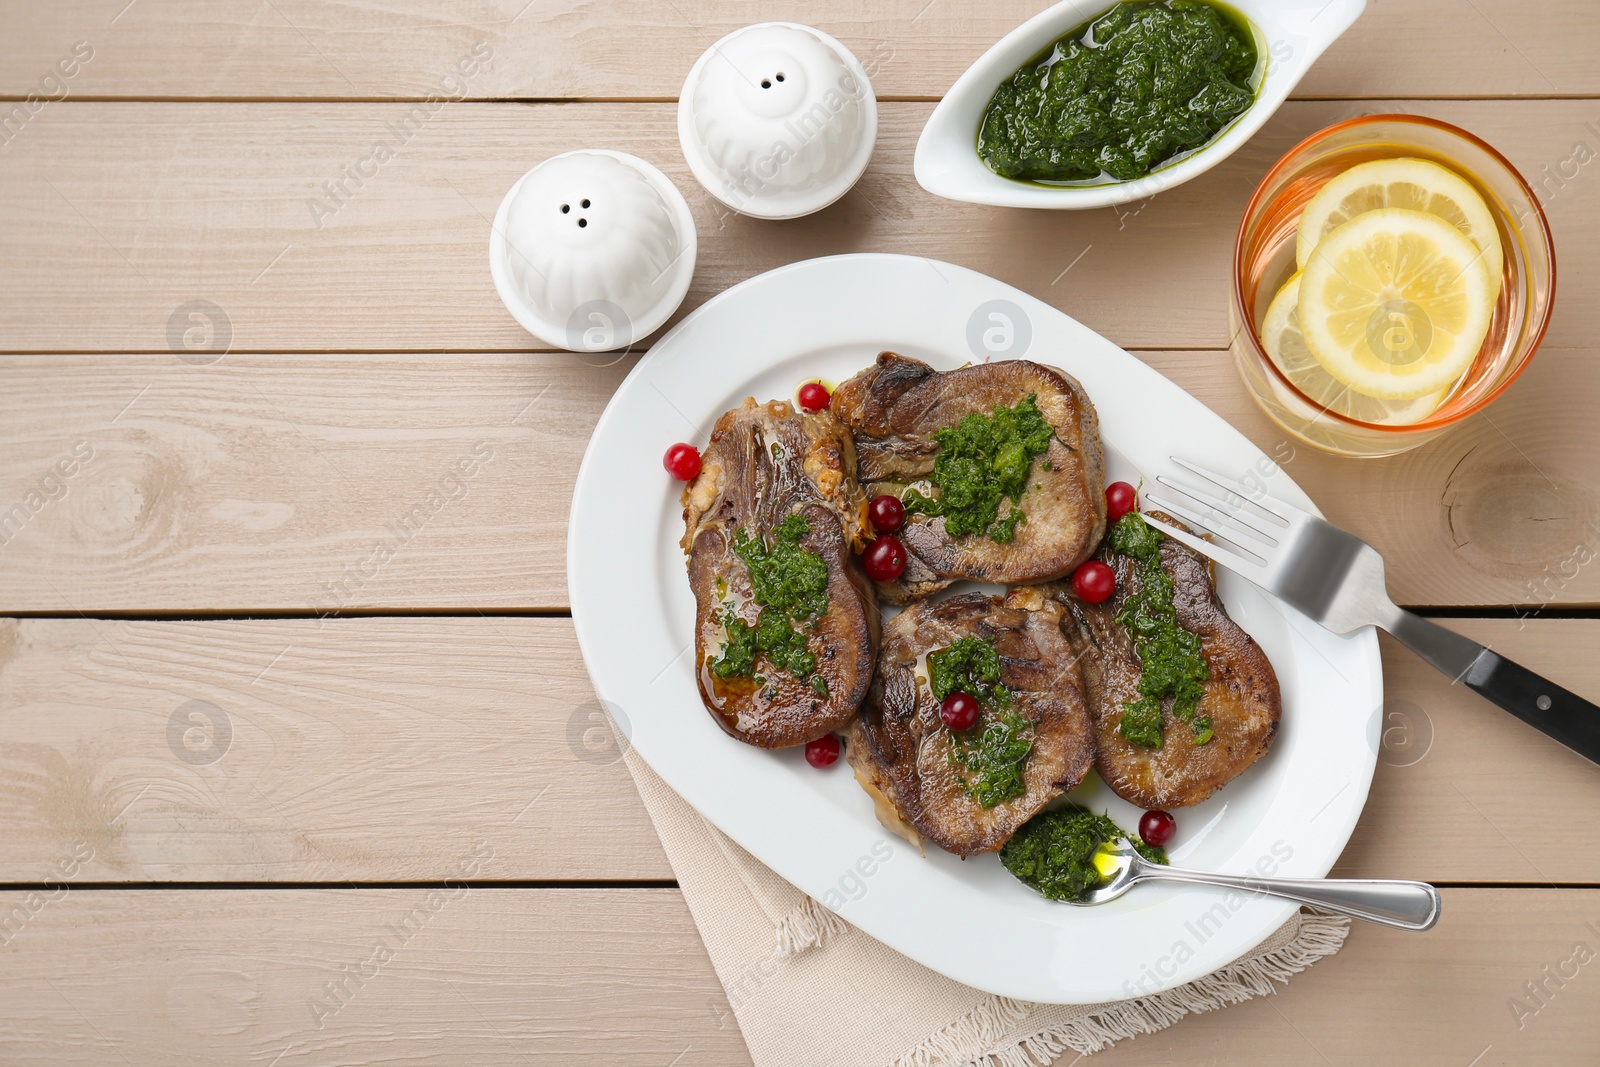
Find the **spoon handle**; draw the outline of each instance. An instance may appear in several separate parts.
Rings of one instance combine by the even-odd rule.
[[[1220,874],[1158,865],[1140,860],[1137,875],[1140,880],[1162,880],[1214,886],[1282,897],[1327,911],[1402,929],[1426,931],[1437,922],[1442,907],[1438,890],[1426,883],[1413,881],[1362,879],[1292,879]]]

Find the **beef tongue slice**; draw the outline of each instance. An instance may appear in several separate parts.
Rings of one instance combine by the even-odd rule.
[[[899,535],[910,557],[905,573],[897,581],[879,584],[879,593],[890,603],[907,603],[963,578],[1015,585],[1062,579],[1093,552],[1105,531],[1104,456],[1094,407],[1077,381],[1059,370],[1029,361],[1000,361],[940,373],[921,361],[884,351],[873,366],[838,386],[830,406],[854,435],[859,477],[868,497],[884,494],[900,496],[910,487],[936,497],[929,481],[940,447],[932,434],[957,425],[969,414],[991,416],[996,407],[1013,407],[1030,395],[1054,432],[1047,451],[1035,460],[1022,507],[1026,517],[1009,542],[999,542],[980,532],[950,536],[943,516],[909,515]]]
[[[783,401],[760,404],[752,399],[718,419],[698,475],[684,490],[685,538],[690,584],[696,599],[694,663],[704,704],[717,723],[730,735],[751,744],[772,749],[804,743],[841,728],[855,713],[870,686],[878,638],[878,611],[871,587],[854,555],[864,528],[865,501],[855,477],[855,458],[849,434],[830,413],[802,414]],[[807,649],[815,656],[816,668],[803,678],[773,665],[764,653],[757,656],[752,677],[718,677],[710,668],[728,644],[727,612],[753,627],[760,615],[747,565],[734,548],[741,531],[772,546],[778,526],[796,514],[807,524],[798,546],[820,557],[827,570],[827,609],[807,630]]]
[[[1209,676],[1194,714],[1211,719],[1212,740],[1198,745],[1189,724],[1173,715],[1169,698],[1162,710],[1163,738],[1160,748],[1145,747],[1123,737],[1120,727],[1125,705],[1140,698],[1141,667],[1131,632],[1116,619],[1139,582],[1135,560],[1104,546],[1096,556],[1113,568],[1117,577],[1116,594],[1098,605],[1078,600],[1064,584],[1053,589],[1066,610],[1063,627],[1079,654],[1097,734],[1096,769],[1107,785],[1123,799],[1150,810],[1196,805],[1250,767],[1268,751],[1281,718],[1281,695],[1275,672],[1260,646],[1229,616],[1217,596],[1210,561],[1169,537],[1160,544],[1160,564],[1174,582],[1173,608],[1179,625],[1199,637]],[[1170,515],[1151,513],[1182,528]]]
[[[975,592],[913,605],[885,624],[877,678],[862,712],[847,734],[847,757],[887,827],[919,843],[922,838],[961,856],[998,850],[1015,831],[1050,801],[1081,781],[1093,761],[1093,727],[1073,650],[1062,632],[1062,606],[1034,589],[1021,589],[1004,598]],[[958,740],[942,720],[940,703],[929,684],[927,659],[965,636],[991,641],[999,657],[1001,682],[1013,693],[1012,709],[1028,726],[1032,746],[1022,770],[1023,793],[985,808],[962,784],[970,775],[950,754]],[[975,739],[986,726],[982,719],[967,735]]]

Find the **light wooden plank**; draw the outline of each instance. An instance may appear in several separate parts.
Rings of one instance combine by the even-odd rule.
[[[240,0],[141,0],[135,9],[83,0],[34,6],[15,0],[0,7],[8,32],[0,47],[0,93],[40,92],[40,81],[79,39],[90,43],[94,57],[63,84],[74,96],[374,98],[448,92],[479,98],[675,97],[692,62],[711,42],[741,25],[770,15],[727,0],[686,0],[663,6],[635,0],[595,4],[527,4],[527,0],[472,0],[442,9],[422,2],[319,4],[306,0],[284,0],[265,6]],[[1583,45],[1600,31],[1600,15],[1583,0],[1544,3],[1535,18],[1513,0],[1410,0],[1372,4],[1359,22],[1316,66],[1299,92],[1319,96],[1548,96],[1600,92],[1600,78]],[[1046,5],[1045,0],[1001,0],[986,4],[900,0],[861,5],[838,0],[809,0],[778,13],[833,33],[862,58],[880,95],[938,97],[989,45]],[[487,69],[475,61],[474,47],[493,53]]]
[[[174,314],[194,300],[209,300],[224,310],[235,350],[525,349],[535,347],[499,304],[487,276],[486,241],[493,212],[506,189],[533,163],[558,151],[596,144],[629,150],[661,165],[689,197],[701,235],[699,263],[686,308],[758,272],[806,257],[865,250],[921,254],[974,267],[1043,297],[1126,347],[1223,348],[1228,342],[1226,291],[1233,232],[1258,177],[1296,140],[1338,119],[1390,108],[1419,111],[1463,124],[1489,140],[1544,185],[1566,278],[1600,273],[1600,185],[1573,161],[1576,143],[1597,144],[1600,113],[1590,101],[1542,101],[1292,102],[1242,151],[1210,172],[1143,205],[1081,213],[982,208],[940,200],[918,188],[910,173],[914,143],[931,104],[893,103],[883,106],[877,155],[861,183],[835,206],[805,221],[772,224],[729,214],[689,177],[677,146],[673,104],[530,105],[461,103],[444,106],[402,145],[391,130],[409,104],[202,104],[68,103],[43,112],[0,156],[0,293],[0,344],[13,351],[169,351]],[[1554,345],[1584,346],[1600,329],[1600,308],[1569,296],[1561,304],[1548,339]],[[369,159],[377,143],[396,145],[395,157],[375,169]],[[323,186],[345,182],[337,203]]]
[[[230,1063],[297,1067],[336,1063],[605,1064],[684,1067],[748,1062],[738,1030],[727,1020],[727,1004],[678,892],[471,889],[73,892],[45,904],[11,939],[0,983],[7,1009],[0,1025],[0,1058],[9,1064],[122,1063],[168,1067]],[[0,915],[28,902],[20,893],[0,894]]]
[[[571,487],[587,436],[631,358],[512,354],[232,355],[210,366],[189,365],[170,356],[4,356],[6,384],[0,403],[0,611],[294,611],[565,607],[564,544]],[[1600,402],[1600,379],[1588,349],[1550,347],[1489,414],[1410,454],[1364,464],[1293,446],[1244,394],[1226,352],[1140,352],[1141,356],[1250,436],[1316,499],[1331,519],[1367,539],[1386,556],[1392,592],[1401,603],[1428,605],[1593,605],[1600,602],[1600,496],[1591,473],[1600,462],[1600,440],[1587,427]],[[403,544],[393,528],[479,446],[494,451]],[[48,476],[81,443],[94,454],[67,480]],[[6,520],[12,505],[28,506],[38,511]],[[375,547],[393,549],[390,559],[375,560]]]
[[[482,839],[496,848],[495,879],[668,879],[673,877],[595,703],[567,620],[411,618],[209,622],[5,621],[0,686],[0,882],[40,882],[85,843],[95,851],[83,878],[95,881],[371,881],[440,879],[457,874],[455,860]],[[1588,764],[1385,641],[1385,709],[1348,709],[1351,730],[1361,730],[1381,714],[1387,740],[1366,812],[1338,868],[1340,874],[1457,882],[1600,883],[1600,858],[1572,844],[1571,823],[1548,813],[1592,811],[1600,801],[1600,780]],[[1600,638],[1600,621],[1451,620],[1460,629],[1582,693],[1600,696],[1600,665],[1587,652]]]
[[[1363,815],[1333,874],[1346,877],[1419,878],[1436,882],[1600,883],[1600,853],[1573,847],[1573,837],[1554,813],[1593,811],[1600,807],[1600,778],[1594,765],[1428,666],[1397,642],[1382,636],[1385,704],[1366,713],[1380,723],[1379,764]],[[1593,700],[1600,701],[1600,665],[1590,651],[1600,643],[1600,621],[1451,619],[1441,622]]]
[[[251,1064],[390,1063],[730,1065],[750,1062],[686,909],[675,890],[593,891],[467,889],[456,893],[416,890],[161,891],[73,892],[43,904],[12,937],[0,983],[7,1009],[0,1027],[0,1052],[9,1064]],[[1358,926],[1340,953],[1315,965],[1272,996],[1180,1021],[1168,1030],[1122,1043],[1095,1058],[1113,1065],[1225,1063],[1242,1067],[1361,1062],[1457,1067],[1467,1063],[1566,1065],[1590,1060],[1600,987],[1573,955],[1580,942],[1594,959],[1600,891],[1446,890],[1442,923],[1425,936]],[[1546,999],[1518,1025],[1507,1004],[1517,997],[1532,1007],[1523,983],[1545,983]],[[0,894],[0,912],[28,905],[22,893]],[[883,1011],[893,1012],[897,991],[875,986]],[[348,992],[335,1001],[327,984],[340,982]]]
[[[484,356],[231,356],[213,365],[193,365],[172,357],[12,357],[5,363],[6,387],[0,401],[0,564],[5,609],[71,612],[120,608],[157,611],[402,609],[411,607],[558,606],[566,604],[565,549],[570,491],[594,421],[631,360],[509,353]]]
[[[0,619],[0,858],[0,881],[39,882],[54,876],[60,860],[91,853],[78,878],[91,881],[434,881],[459,876],[458,859],[484,845],[497,859],[480,877],[499,879],[672,879],[671,873],[583,669],[568,620],[460,618],[158,623]]]

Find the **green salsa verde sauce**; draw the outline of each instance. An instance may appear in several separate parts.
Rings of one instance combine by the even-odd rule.
[[[717,678],[754,677],[757,656],[764,653],[772,665],[804,681],[816,667],[816,657],[809,649],[809,633],[827,609],[828,569],[820,556],[800,548],[799,541],[810,529],[808,521],[793,513],[775,528],[774,544],[769,548],[762,539],[741,528],[734,533],[734,550],[747,567],[752,587],[752,600],[761,607],[754,627],[737,617],[730,605],[725,605],[724,623],[728,642],[709,668]],[[812,680],[812,689],[820,696],[827,696],[826,681],[819,677]]]
[[[1001,682],[999,657],[993,640],[964,635],[942,650],[930,652],[927,658],[930,688],[939,702],[958,691],[976,698],[983,713],[972,729],[953,733],[949,757],[964,791],[986,809],[1025,793],[1024,768],[1033,748],[1031,723],[1015,711],[1015,694]]]
[[[1121,3],[1067,34],[996,89],[979,127],[977,151],[992,170],[1010,179],[1051,183],[1125,181],[1141,178],[1180,155],[1199,149],[1247,110],[1255,100],[1254,74],[1259,56],[1248,21],[1221,6],[1199,0],[1138,0]]]
[[[1111,549],[1136,559],[1137,588],[1128,598],[1115,620],[1131,632],[1141,667],[1138,700],[1125,703],[1119,731],[1128,741],[1155,749],[1162,746],[1162,703],[1170,696],[1174,716],[1190,724],[1195,744],[1207,744],[1213,736],[1211,719],[1195,712],[1209,673],[1198,636],[1184,629],[1177,621],[1173,601],[1175,585],[1160,563],[1159,548],[1164,537],[1135,511],[1127,514],[1113,527],[1109,540]]]
[[[1125,836],[1140,855],[1149,860],[1163,865],[1168,863],[1164,848],[1145,845],[1136,835],[1125,832],[1107,815],[1094,813],[1080,806],[1068,805],[1043,812],[1021,827],[1000,850],[1001,863],[1014,876],[1047,898],[1064,901],[1080,900],[1105,881],[1095,862],[1095,856],[1101,847]]]
[[[1002,544],[1013,541],[1017,525],[1026,520],[1020,505],[1035,458],[1047,452],[1054,430],[1037,408],[1036,395],[1030,394],[1013,407],[996,406],[991,416],[969,413],[955,426],[936,430],[932,436],[939,449],[929,479],[939,494],[931,499],[913,488],[904,493],[902,501],[908,514],[915,513],[945,517],[945,531],[952,537],[981,533]],[[1009,500],[1010,506],[1005,517],[1000,516],[1001,505]]]

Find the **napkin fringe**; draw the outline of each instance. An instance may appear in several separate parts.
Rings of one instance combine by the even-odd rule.
[[[842,919],[809,896],[804,896],[802,901],[787,913],[776,928],[777,953],[780,958],[788,958],[810,948],[819,946],[830,936],[847,932],[850,928]]]
[[[1201,1013],[1277,992],[1274,982],[1284,983],[1322,958],[1338,952],[1348,934],[1350,919],[1304,912],[1298,933],[1285,945],[1269,953],[1236,962],[1184,986],[1155,995],[1112,1004],[995,1048],[1005,1025],[1025,1017],[1035,1006],[1009,998],[990,996],[959,1018],[893,1061],[892,1067],[934,1067],[941,1064],[963,1064],[969,1067],[1047,1067],[1069,1049],[1086,1055],[1102,1050],[1118,1040],[1159,1031],[1191,1013]],[[974,1057],[972,1048],[990,1049]]]
[[[965,1015],[925,1039],[915,1047],[894,1060],[891,1067],[932,1067],[949,1064],[995,1064],[999,1067],[1010,1067],[1013,1061],[1025,1067],[1036,1067],[1031,1061],[998,1059],[1014,1052],[1012,1047],[993,1051],[974,1060],[971,1049],[989,1047],[1001,1039],[1007,1025],[1025,1018],[1031,1009],[1027,1002],[990,994]]]

